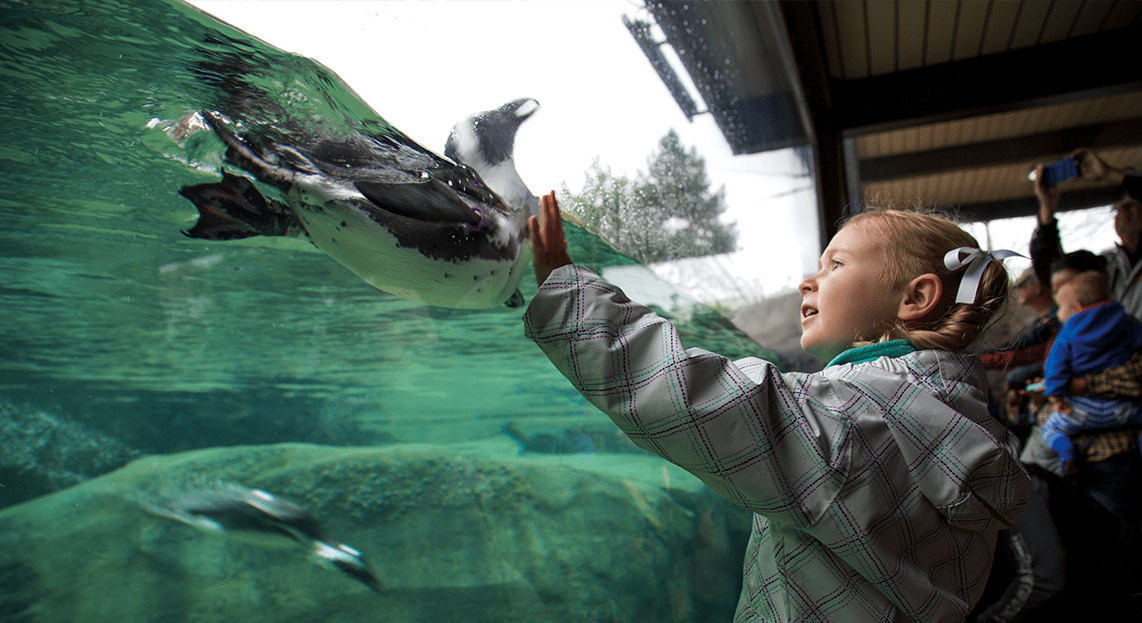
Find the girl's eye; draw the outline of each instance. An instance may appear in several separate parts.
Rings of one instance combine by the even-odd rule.
[[[834,260],[831,265],[831,269],[835,269],[841,266],[842,264],[840,261]]]

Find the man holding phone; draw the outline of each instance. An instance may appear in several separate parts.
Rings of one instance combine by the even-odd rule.
[[[1038,164],[1035,171],[1034,191],[1039,202],[1039,222],[1031,243],[1032,258],[1042,283],[1050,283],[1053,289],[1059,285],[1050,282],[1050,261],[1062,254],[1056,218],[1058,199],[1058,186],[1048,184],[1053,176],[1046,172],[1050,166],[1057,170],[1070,169],[1084,179],[1119,185],[1123,191],[1123,198],[1115,207],[1115,230],[1120,240],[1120,244],[1104,253],[1113,294],[1131,316],[1142,320],[1142,248],[1142,176],[1110,166],[1089,148],[1079,148],[1067,160],[1074,162],[1073,166],[1064,166],[1065,161],[1052,165]]]

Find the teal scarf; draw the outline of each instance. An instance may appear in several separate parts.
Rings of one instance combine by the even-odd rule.
[[[897,339],[848,349],[837,356],[825,366],[826,368],[843,364],[854,364],[867,362],[883,357],[901,357],[917,350],[910,341],[903,339]]]

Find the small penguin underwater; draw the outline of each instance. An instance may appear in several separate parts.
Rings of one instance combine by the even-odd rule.
[[[233,484],[220,484],[215,486],[188,490],[160,499],[138,499],[139,505],[145,512],[191,525],[209,532],[223,533],[240,538],[245,536],[263,544],[289,539],[305,547],[318,562],[334,568],[364,584],[375,592],[381,592],[381,583],[361,553],[356,549],[329,539],[314,516],[300,506],[264,491]]]
[[[226,144],[225,161],[252,175],[258,182],[277,189],[282,199],[266,198],[251,179],[223,171],[221,182],[184,186],[179,193],[193,202],[201,215],[195,226],[183,233],[192,238],[228,240],[258,236],[305,236],[317,247],[376,288],[427,305],[465,309],[489,308],[501,304],[516,308],[524,303],[518,288],[529,258],[525,210],[505,202],[470,168],[441,158],[390,127],[386,133],[332,131],[265,128],[255,132],[217,112],[197,112],[205,125]]]

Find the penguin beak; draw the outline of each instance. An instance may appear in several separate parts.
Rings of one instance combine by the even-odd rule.
[[[506,117],[512,120],[516,126],[520,125],[540,108],[538,101],[532,98],[522,98],[512,101],[503,107]]]

